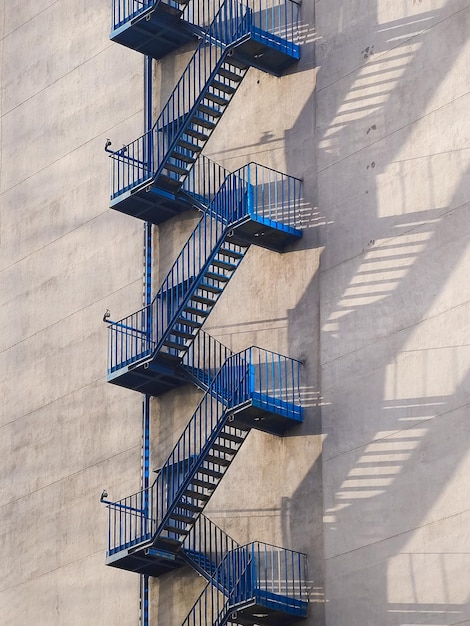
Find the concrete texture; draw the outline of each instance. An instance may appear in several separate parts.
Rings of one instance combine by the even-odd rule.
[[[466,0],[328,0],[304,0],[302,7],[302,59],[280,79],[251,68],[204,151],[231,171],[252,160],[303,179],[302,239],[280,254],[252,246],[206,323],[206,330],[237,352],[253,344],[303,360],[302,385],[306,421],[283,438],[252,431],[207,507],[207,515],[240,543],[259,540],[308,553],[311,612],[305,624],[318,626],[389,626],[470,624],[468,450],[469,346],[469,123],[470,3]],[[143,224],[108,209],[109,164],[102,147],[108,136],[116,147],[139,136],[143,128],[143,61],[140,55],[109,42],[110,1],[11,0],[0,9],[1,63],[0,275],[2,280],[0,354],[0,545],[2,552],[0,599],[2,625],[73,626],[139,623],[139,576],[104,566],[108,515],[98,499],[104,487],[115,500],[140,489],[141,396],[105,383],[107,338],[102,316],[108,307],[114,320],[141,308]],[[151,468],[162,465],[202,395],[189,385],[152,400]],[[203,581],[187,568],[150,582],[151,624],[179,626],[203,587]],[[194,211],[154,228],[154,290],[158,287],[199,217]],[[191,57],[191,44],[153,66],[155,116]]]
[[[102,316],[108,306],[116,316],[133,306],[142,294],[142,226],[108,210],[108,161],[102,147],[109,134],[133,132],[142,119],[142,61],[109,43],[109,2],[9,2],[0,8],[2,90],[1,94],[0,271],[2,284],[0,357],[1,379],[0,459],[0,545],[2,549],[0,600],[2,625],[82,625],[94,623],[135,623],[138,607],[138,580],[103,568],[108,516],[99,499],[102,490],[131,492],[139,487],[141,398],[105,385],[107,338]]]
[[[410,3],[362,2],[316,4],[318,82],[316,123],[318,204],[326,222],[320,237],[325,248],[321,260],[321,373],[323,445],[323,474],[326,593],[326,622],[335,626],[469,623],[468,529],[465,521],[470,502],[466,485],[470,459],[467,445],[468,381],[468,240],[469,230],[468,145],[468,68],[470,49],[467,36],[470,13],[468,2],[423,1]]]

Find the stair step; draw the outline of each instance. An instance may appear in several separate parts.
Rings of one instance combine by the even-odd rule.
[[[180,166],[170,162],[166,162],[165,167],[167,170],[173,171],[178,174],[181,175],[186,174],[187,170],[186,168]]]
[[[169,188],[176,189],[180,184],[179,179],[173,177],[169,175],[162,174],[158,177],[159,182],[164,182]]]
[[[244,439],[245,438],[240,437],[237,435],[231,433],[225,432],[221,432],[220,436],[218,437],[232,441],[235,443],[239,444],[243,443]]]
[[[189,529],[183,529],[172,525],[168,523],[164,525],[164,529],[175,534],[182,535],[186,535],[189,533]]]
[[[209,100],[220,106],[226,106],[229,102],[229,100],[217,94],[208,91],[205,95],[205,99]]]
[[[185,490],[185,495],[190,498],[206,502],[210,499],[210,495],[199,493],[190,489]]]
[[[223,274],[219,274],[215,272],[209,271],[205,273],[205,278],[207,278],[218,281],[219,282],[228,282],[231,276],[227,276]]]
[[[211,84],[211,88],[224,92],[230,95],[232,95],[236,90],[236,88],[224,82],[218,81],[219,80],[214,80]],[[238,75],[232,74],[237,77],[230,80],[236,80],[237,82],[241,82],[238,79]],[[222,75],[222,71],[220,71],[219,74]],[[228,76],[226,76],[226,78],[231,78]]]
[[[214,305],[217,299],[213,298],[209,298],[205,296],[194,294],[195,295],[191,296],[191,301],[194,301],[203,304],[210,305]]]
[[[212,261],[211,265],[218,267],[225,270],[230,270],[232,271],[236,269],[237,265],[232,263],[227,262],[229,261],[224,261],[221,259],[216,258]]]
[[[185,133],[193,137],[198,140],[203,141],[207,141],[209,137],[210,136],[206,134],[199,130],[190,127],[185,130]],[[178,143],[182,143],[181,141]],[[200,150],[202,149],[201,147]]]
[[[179,350],[187,350],[188,348],[185,344],[178,342],[170,340],[172,339],[168,339],[163,342],[163,344],[168,347]]]
[[[179,316],[178,318],[178,322],[183,325],[186,326],[198,329],[202,326],[202,323],[198,321],[187,318],[183,316]]]
[[[212,477],[218,479],[222,478],[223,474],[224,473],[217,470],[204,467],[201,467],[198,471],[198,473],[204,474]]]
[[[232,71],[225,67],[223,67],[218,70],[217,74],[234,82],[240,82],[243,78],[243,76],[237,73]]]
[[[194,504],[187,502],[180,502],[178,506],[178,508],[185,509],[198,513],[202,512],[203,508]]]
[[[195,153],[199,153],[200,152],[202,148],[198,145],[191,142],[185,139],[179,139],[177,143],[178,146],[186,150],[189,150]]]
[[[240,259],[244,257],[243,253],[235,251],[230,249],[224,248],[223,247],[219,249],[218,254],[235,259]]]
[[[229,454],[234,455],[237,451],[237,449],[224,445],[218,443],[214,443],[212,447],[214,451],[215,450],[221,452],[225,454]]]
[[[212,491],[217,487],[217,483],[214,483],[206,479],[198,478],[194,477],[191,482],[192,484]]]
[[[188,524],[193,522],[194,521],[194,517],[190,517],[186,515],[184,515],[180,513],[173,512],[170,516],[171,519],[174,520]],[[179,509],[179,504],[178,507]]]
[[[185,312],[190,314],[195,315],[202,317],[206,317],[208,316],[210,311],[205,310],[194,307],[190,305],[187,305],[184,309]]]
[[[223,289],[217,286],[206,283],[200,283],[199,288],[199,289],[217,294],[223,293]]]
[[[231,463],[233,459],[229,459],[215,455],[211,454],[208,454],[205,458],[205,462],[211,463],[215,465],[223,466],[228,467]],[[232,452],[232,457],[234,453],[235,452]]]
[[[204,114],[210,115],[212,117],[216,118],[221,117],[221,116],[223,112],[218,109],[209,106],[203,103],[200,103],[197,108],[198,111]]]
[[[179,152],[178,150],[174,150],[171,155],[171,157],[178,160],[183,161],[189,164],[193,164],[196,160],[193,156],[186,154],[188,153]]]
[[[171,335],[185,339],[192,339],[195,335],[191,333],[177,328],[175,328],[171,330]]]
[[[191,122],[193,124],[212,130],[216,125],[215,123],[205,118],[196,115],[192,117]]]

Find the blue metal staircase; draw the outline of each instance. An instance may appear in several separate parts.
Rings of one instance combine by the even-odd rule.
[[[300,404],[300,362],[272,352],[253,347],[229,356],[211,381],[200,403],[151,487],[110,505],[108,564],[128,569],[137,556],[141,561],[149,549],[154,575],[159,572],[157,561],[160,556],[165,572],[169,562],[174,561],[184,541],[232,462],[252,427],[279,434],[302,422],[303,414]]]
[[[301,195],[300,180],[255,164],[250,164],[227,176],[212,201],[206,199],[208,207],[173,265],[151,304],[109,326],[109,351],[108,382],[141,392],[156,395],[185,383],[186,377],[179,366],[194,340],[252,243],[280,251],[301,236],[301,232],[295,227]],[[195,195],[193,182],[184,192]]]
[[[300,48],[294,41],[296,30],[295,4],[289,0],[249,0],[246,5],[233,0],[219,2],[219,9],[206,31],[195,23],[207,18],[208,9],[203,9],[204,0],[185,2],[186,10],[178,15],[178,24],[192,24],[193,32],[199,32],[200,42],[192,58],[151,130],[115,152],[106,147],[112,158],[112,181],[111,208],[157,224],[189,208],[191,204],[180,192],[184,182],[226,109],[250,66],[278,75],[287,67],[300,58]],[[133,16],[124,20],[126,26],[138,17],[139,25],[150,15],[157,19],[164,7],[184,3],[160,2],[148,3],[144,11],[123,11]],[[122,21],[122,9],[118,14],[118,22]]]
[[[279,436],[304,420],[300,399],[300,361],[254,346],[235,354],[201,329],[252,243],[279,252],[299,238],[300,180],[253,163],[230,173],[201,154],[250,66],[278,75],[301,56],[296,39],[299,4],[290,0],[137,0],[113,0],[112,40],[157,59],[192,40],[199,42],[193,57],[152,128],[135,141],[114,152],[105,144],[112,157],[112,208],[157,225],[189,208],[201,211],[200,220],[150,304],[122,320],[109,323],[108,382],[154,396],[190,381],[203,391],[203,397],[163,466],[159,469],[154,484],[117,502],[106,501],[109,515],[107,565],[155,577],[188,564],[209,582],[182,626],[224,626],[228,623],[245,625],[265,622],[271,626],[291,623],[306,617],[305,555],[257,542],[240,546],[203,515],[204,509],[253,427]]]

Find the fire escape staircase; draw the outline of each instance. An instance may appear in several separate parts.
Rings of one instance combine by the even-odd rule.
[[[112,181],[111,208],[157,224],[195,205],[180,190],[239,86],[249,67],[253,66],[274,74],[279,74],[300,58],[300,47],[294,42],[297,4],[289,0],[250,0],[246,5],[232,0],[214,3],[219,9],[208,26],[208,11],[203,0],[185,2],[144,2],[141,9],[137,2],[120,6],[124,0],[115,0],[115,21],[129,31],[136,29],[137,40],[143,24],[158,23],[162,32],[174,32],[174,28],[167,27],[163,14],[176,10],[175,18],[179,34],[187,32],[188,28],[198,35],[199,45],[151,130],[129,144],[115,151],[110,149],[110,142],[105,146],[112,158]],[[156,34],[156,38],[165,47],[165,36]],[[129,46],[142,51],[136,43]]]
[[[173,265],[151,304],[109,326],[109,351],[108,382],[144,393],[158,395],[187,381],[186,374],[181,364],[203,325],[252,243],[280,251],[302,235],[295,226],[301,197],[301,184],[299,180],[255,164],[250,164],[228,175],[206,210]]]
[[[223,626],[227,623],[287,624],[305,617],[307,606],[305,591],[305,555],[257,542],[239,546],[206,518],[202,512],[253,427],[279,436],[303,421],[300,399],[300,362],[255,346],[234,354],[201,330],[203,325],[252,243],[280,252],[302,235],[297,228],[301,181],[252,163],[232,173],[212,163],[201,153],[250,66],[278,75],[301,56],[295,40],[298,3],[290,0],[214,0],[113,0],[112,40],[157,59],[194,39],[200,44],[152,129],[140,138],[116,151],[105,145],[112,158],[112,208],[157,225],[189,208],[198,208],[203,215],[150,305],[117,322],[110,322],[108,382],[156,396],[190,380],[205,392],[196,410],[151,486],[117,502],[106,501],[109,515],[107,565],[156,577],[188,563],[209,582],[185,621],[183,626]]]
[[[236,456],[252,427],[276,434],[281,434],[302,422],[303,412],[300,403],[300,363],[293,359],[256,347],[251,347],[239,353],[228,355],[219,371],[209,380],[205,394],[151,487],[110,505],[108,559],[108,564],[127,569],[134,569],[132,565],[137,551],[139,559],[145,558],[146,550],[151,549],[150,558],[155,576],[159,573],[159,562],[163,561],[163,571],[167,570],[167,560],[173,562],[185,539]]]
[[[300,404],[300,363],[287,357],[255,347],[233,354],[206,334],[198,358],[188,359],[194,381],[206,391],[199,405],[151,487],[117,502],[108,502],[109,524],[107,565],[157,577],[187,562],[210,581],[200,601],[206,605],[209,598],[218,615],[205,616],[205,623],[224,624],[228,621],[242,623],[254,612],[275,616],[275,623],[290,623],[306,615],[306,601],[300,591],[305,581],[301,555],[279,548],[268,548],[258,543],[240,547],[218,529],[214,538],[214,526],[201,513],[239,451],[252,427],[280,435],[303,420],[303,413]],[[201,612],[197,602],[187,619],[192,620]],[[277,572],[274,580],[266,580],[267,570]],[[220,546],[224,546],[226,554],[220,559]],[[225,358],[223,364],[216,373],[217,364]],[[204,376],[203,362],[207,368]]]

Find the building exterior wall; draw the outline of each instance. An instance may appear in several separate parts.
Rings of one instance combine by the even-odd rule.
[[[318,3],[316,12],[318,81],[316,93],[316,120],[318,204],[325,221],[321,270],[321,391],[322,395],[324,525],[327,623],[336,626],[411,624],[463,624],[469,622],[468,499],[467,477],[470,470],[468,448],[468,295],[469,248],[468,125],[469,3],[464,1],[426,0],[417,2],[353,1]]]
[[[108,41],[109,2],[42,1],[38,2],[8,2],[1,5],[2,61],[1,125],[1,229],[0,262],[2,293],[1,313],[1,405],[0,588],[1,623],[10,626],[29,623],[40,625],[138,623],[138,579],[103,566],[108,516],[99,501],[101,490],[132,492],[140,487],[141,398],[105,383],[107,341],[105,325],[100,321],[107,307],[118,316],[142,301],[142,226],[108,209],[109,164],[102,147],[107,136],[131,137],[142,122],[142,60]]]
[[[205,329],[236,352],[254,344],[301,360],[305,422],[281,438],[253,430],[206,508],[207,515],[241,544],[257,540],[308,553],[311,609],[306,624],[333,626],[470,623],[468,604],[469,570],[467,414],[468,398],[468,83],[470,6],[467,0],[354,0],[302,1],[302,60],[279,78],[251,68],[204,151],[209,157],[233,171],[251,160],[303,179],[302,239],[280,254],[253,245],[208,319]],[[109,41],[110,1],[9,1],[0,9],[1,71],[0,271],[2,278],[1,320],[0,522],[2,623],[46,625],[139,624],[139,575],[104,566],[108,515],[98,499],[104,487],[115,500],[140,489],[142,396],[106,382],[107,332],[101,319],[107,308],[114,320],[139,309],[142,303],[143,223],[109,209],[109,164],[102,147],[109,136],[117,147],[140,136],[144,127],[143,56]],[[188,385],[151,400],[151,465],[159,468],[190,417],[202,393]],[[180,625],[202,588],[203,580],[187,568],[150,581],[150,624]],[[197,212],[189,212],[153,228],[154,292],[197,222]],[[191,55],[191,44],[153,65],[154,113],[159,111]]]

